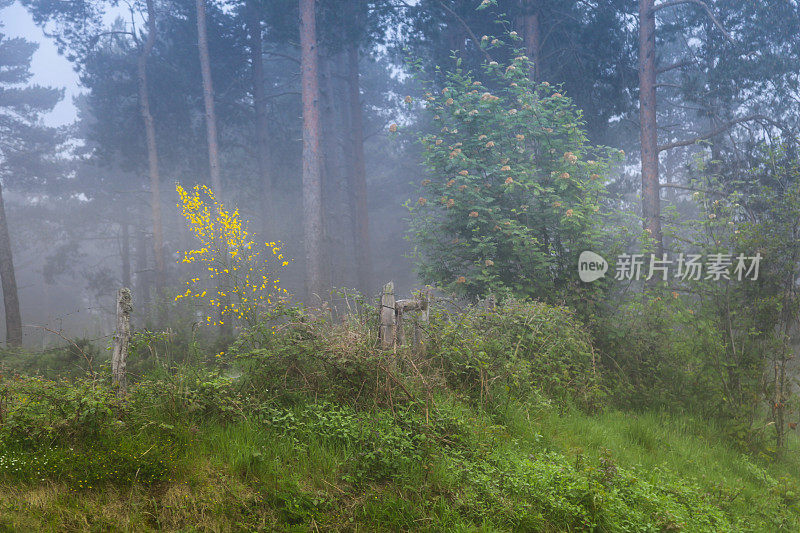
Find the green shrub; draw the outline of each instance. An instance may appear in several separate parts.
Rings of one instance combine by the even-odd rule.
[[[127,484],[135,482],[148,484],[169,478],[174,469],[177,450],[176,442],[168,434],[169,428],[153,422],[137,419],[130,404],[120,402],[103,382],[85,379],[53,381],[39,377],[19,377],[0,381],[0,477],[8,480],[34,482],[47,479],[61,481],[76,489],[90,488],[107,483]]]
[[[421,184],[419,198],[411,207],[412,236],[419,251],[418,270],[423,280],[473,298],[491,293],[537,298],[550,302],[577,300],[576,294],[596,293],[604,284],[580,284],[576,269],[579,254],[585,250],[598,250],[603,236],[598,219],[605,190],[603,177],[612,162],[621,158],[619,151],[589,145],[580,110],[554,86],[529,80],[530,61],[521,53],[506,66],[491,62],[478,74],[463,71],[460,67],[446,74],[446,85],[441,94],[425,93],[425,105],[438,131],[421,137],[428,176]]]
[[[569,309],[538,302],[530,302],[508,299],[491,312],[479,307],[458,314],[434,313],[430,330],[432,334],[430,356],[442,360],[446,378],[451,386],[465,390],[483,399],[493,396],[524,398],[536,394],[561,402],[576,401],[586,407],[594,407],[602,396],[599,384],[599,375],[590,338],[584,327]]]
[[[93,438],[103,432],[112,422],[114,401],[112,393],[100,383],[83,379],[73,381],[61,380],[55,381],[39,377],[17,378],[0,380],[0,442],[11,444],[36,444],[44,442],[62,444]]]

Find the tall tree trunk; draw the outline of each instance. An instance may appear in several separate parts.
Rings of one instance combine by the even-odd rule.
[[[346,235],[342,230],[346,207],[344,199],[340,197],[342,180],[341,141],[340,136],[342,128],[337,116],[342,106],[335,102],[335,84],[333,69],[336,65],[335,58],[328,54],[320,53],[318,59],[320,130],[327,133],[320,138],[322,197],[322,209],[325,222],[323,255],[322,259],[325,271],[330,273],[330,281],[332,286],[343,286],[349,283],[342,277],[353,270],[341,262],[347,255],[347,247],[342,237]]]
[[[155,281],[157,290],[161,289],[165,284],[164,273],[163,237],[160,192],[160,178],[158,162],[158,153],[154,123],[150,108],[149,99],[147,69],[147,59],[154,47],[156,35],[154,0],[147,0],[148,24],[148,34],[146,40],[139,53],[137,64],[137,74],[140,112],[145,126],[145,130],[151,193],[151,204],[153,223],[153,240],[156,275]]]
[[[139,310],[137,315],[140,319],[143,326],[148,322],[147,315],[151,303],[150,294],[150,279],[147,261],[147,248],[148,250],[147,238],[144,229],[137,229],[136,240],[135,261],[134,265],[135,273],[135,294],[134,299],[138,302],[137,306]]]
[[[253,88],[252,92],[255,117],[257,164],[263,192],[263,214],[262,218],[265,232],[274,232],[275,216],[274,186],[270,169],[271,153],[268,136],[268,124],[266,102],[266,92],[264,88],[264,76],[261,20],[256,0],[247,0],[247,12],[246,23],[250,41],[250,51]]]
[[[541,34],[540,17],[539,0],[521,0],[523,9],[522,18],[522,32],[527,56],[532,60],[533,66],[529,74],[531,81],[538,82],[541,78],[542,67],[541,66]]]
[[[196,8],[198,39],[198,47],[201,69],[207,138],[210,177],[212,188],[217,198],[222,198],[223,194],[220,173],[218,143],[213,85],[211,74],[207,32],[205,0],[196,0]]]
[[[0,280],[2,285],[6,324],[6,342],[8,346],[18,347],[22,345],[22,328],[20,307],[19,303],[8,224],[7,222],[2,193],[2,188],[0,185]]]
[[[367,193],[364,149],[363,118],[360,95],[359,72],[359,51],[357,43],[353,43],[349,47],[347,54],[348,64],[347,74],[350,135],[349,143],[351,168],[348,174],[353,239],[355,247],[357,285],[362,294],[367,294],[372,288],[372,261],[369,230],[369,221],[367,205]]]
[[[122,283],[123,287],[131,288],[130,250],[130,234],[129,225],[125,220],[121,224],[121,265]]]
[[[217,199],[222,200],[223,194],[220,174],[218,141],[213,84],[211,73],[210,60],[208,44],[205,0],[196,0],[196,11],[198,38],[198,48],[202,80],[205,118],[211,187]],[[223,318],[220,310],[220,332],[223,337],[227,337],[231,335],[233,316]],[[228,295],[228,284],[223,281],[220,289]],[[229,295],[223,299],[223,306],[228,308]],[[224,243],[220,242],[220,250],[226,250]]]
[[[663,246],[660,213],[659,168],[659,158],[657,141],[656,94],[656,54],[654,0],[640,0],[639,5],[639,88],[642,184],[642,212],[644,229],[654,241],[656,254],[661,255],[663,251]]]
[[[303,222],[306,263],[306,288],[308,301],[316,294],[322,297],[323,281],[323,263],[322,259],[323,235],[322,189],[321,172],[319,93],[318,70],[318,47],[316,29],[315,0],[300,0],[301,77],[303,118]]]

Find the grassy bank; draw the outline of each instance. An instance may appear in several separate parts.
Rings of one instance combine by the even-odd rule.
[[[755,456],[735,446],[719,423],[688,414],[624,410],[602,406],[610,392],[586,377],[594,375],[584,333],[567,311],[536,304],[504,310],[504,315],[478,316],[440,325],[425,353],[400,353],[395,361],[373,350],[365,331],[352,326],[322,329],[303,320],[254,344],[234,345],[229,361],[210,353],[206,362],[197,361],[149,372],[133,384],[126,400],[116,400],[103,379],[54,380],[4,373],[0,433],[0,530],[13,531],[254,531],[797,531],[800,526],[800,482],[796,441],[781,461]]]

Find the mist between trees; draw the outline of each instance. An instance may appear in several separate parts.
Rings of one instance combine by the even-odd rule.
[[[674,245],[675,222],[699,213],[690,195],[705,188],[692,180],[718,179],[721,191],[734,191],[736,181],[761,164],[755,153],[794,139],[797,124],[798,16],[795,2],[666,1],[605,0],[601,2],[516,1],[233,1],[229,2],[146,0],[121,11],[115,1],[53,2],[22,0],[23,5],[76,69],[85,92],[75,101],[79,120],[63,128],[47,128],[38,120],[64,96],[62,90],[28,84],[30,63],[36,44],[4,37],[0,43],[3,122],[2,173],[4,216],[0,218],[0,260],[9,344],[47,345],[53,337],[35,324],[79,336],[98,337],[108,334],[113,323],[114,293],[119,286],[133,287],[136,324],[156,324],[171,312],[163,307],[192,274],[179,258],[195,244],[180,216],[173,184],[208,184],[227,208],[237,209],[261,242],[281,241],[290,263],[282,284],[298,300],[312,304],[329,299],[331,287],[352,287],[371,297],[390,279],[401,294],[428,281],[473,296],[500,278],[508,287],[516,270],[460,281],[458,261],[497,261],[490,257],[430,256],[434,226],[419,226],[419,183],[457,170],[433,161],[420,140],[441,132],[441,117],[425,105],[427,93],[440,96],[456,67],[495,92],[503,82],[482,71],[487,64],[508,67],[522,54],[526,62],[517,64],[531,83],[564,97],[562,112],[574,113],[573,145],[560,149],[554,160],[573,148],[583,165],[595,147],[608,146],[613,156],[585,175],[601,175],[604,192],[597,205],[636,215],[618,223],[634,232],[641,223],[657,252]],[[582,212],[577,234],[598,222]],[[535,150],[548,135],[519,142]],[[461,136],[441,136],[451,148]],[[535,284],[520,292],[537,297]]]
[[[749,2],[724,0],[96,0],[18,0],[81,77],[74,124],[49,128],[43,119],[64,97],[64,90],[30,83],[36,44],[0,34],[0,260],[6,347],[0,350],[0,529],[99,529],[365,531],[797,531],[800,518],[798,356],[800,255],[800,8],[796,0]]]

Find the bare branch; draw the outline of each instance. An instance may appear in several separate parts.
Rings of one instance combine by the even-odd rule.
[[[691,60],[685,60],[668,65],[657,69],[657,74],[661,74],[669,71],[693,64],[695,62]]]
[[[688,146],[692,145],[702,140],[706,140],[726,131],[734,126],[744,122],[759,121],[768,123],[773,126],[778,128],[785,132],[790,132],[789,128],[782,124],[766,116],[759,114],[747,116],[727,122],[714,130],[703,135],[690,139],[666,144],[658,147],[658,153],[679,147]]]
[[[659,83],[654,86],[657,88],[672,88],[681,89],[685,88],[682,85],[670,83]]]
[[[56,335],[60,337],[67,342],[79,352],[83,357],[86,361],[88,365],[88,370],[94,380],[95,376],[92,364],[92,358],[88,356],[84,350],[73,341],[66,337],[60,332],[56,331],[44,326],[31,324],[27,324],[22,327],[29,327],[42,329],[48,332]]]
[[[665,184],[660,184],[659,186],[661,189],[668,188],[676,189],[694,192],[699,192],[707,194],[720,196],[724,196],[723,192],[718,191],[714,191],[707,189],[680,185],[676,184],[667,183]]]
[[[720,30],[727,40],[735,45],[735,41],[725,28],[715,16],[707,4],[701,0],[666,0],[654,6],[652,10],[652,14],[662,9],[684,4],[693,4],[699,6],[704,10],[715,26]]]
[[[300,60],[287,54],[280,53],[271,51],[265,51],[264,53],[268,55],[269,55],[282,58],[299,64]]]
[[[443,1],[439,0],[438,3],[446,12],[456,19],[466,32],[475,45],[477,49],[481,51],[488,62],[493,61],[491,55],[484,49],[480,46],[480,41],[463,18],[445,4]]]

